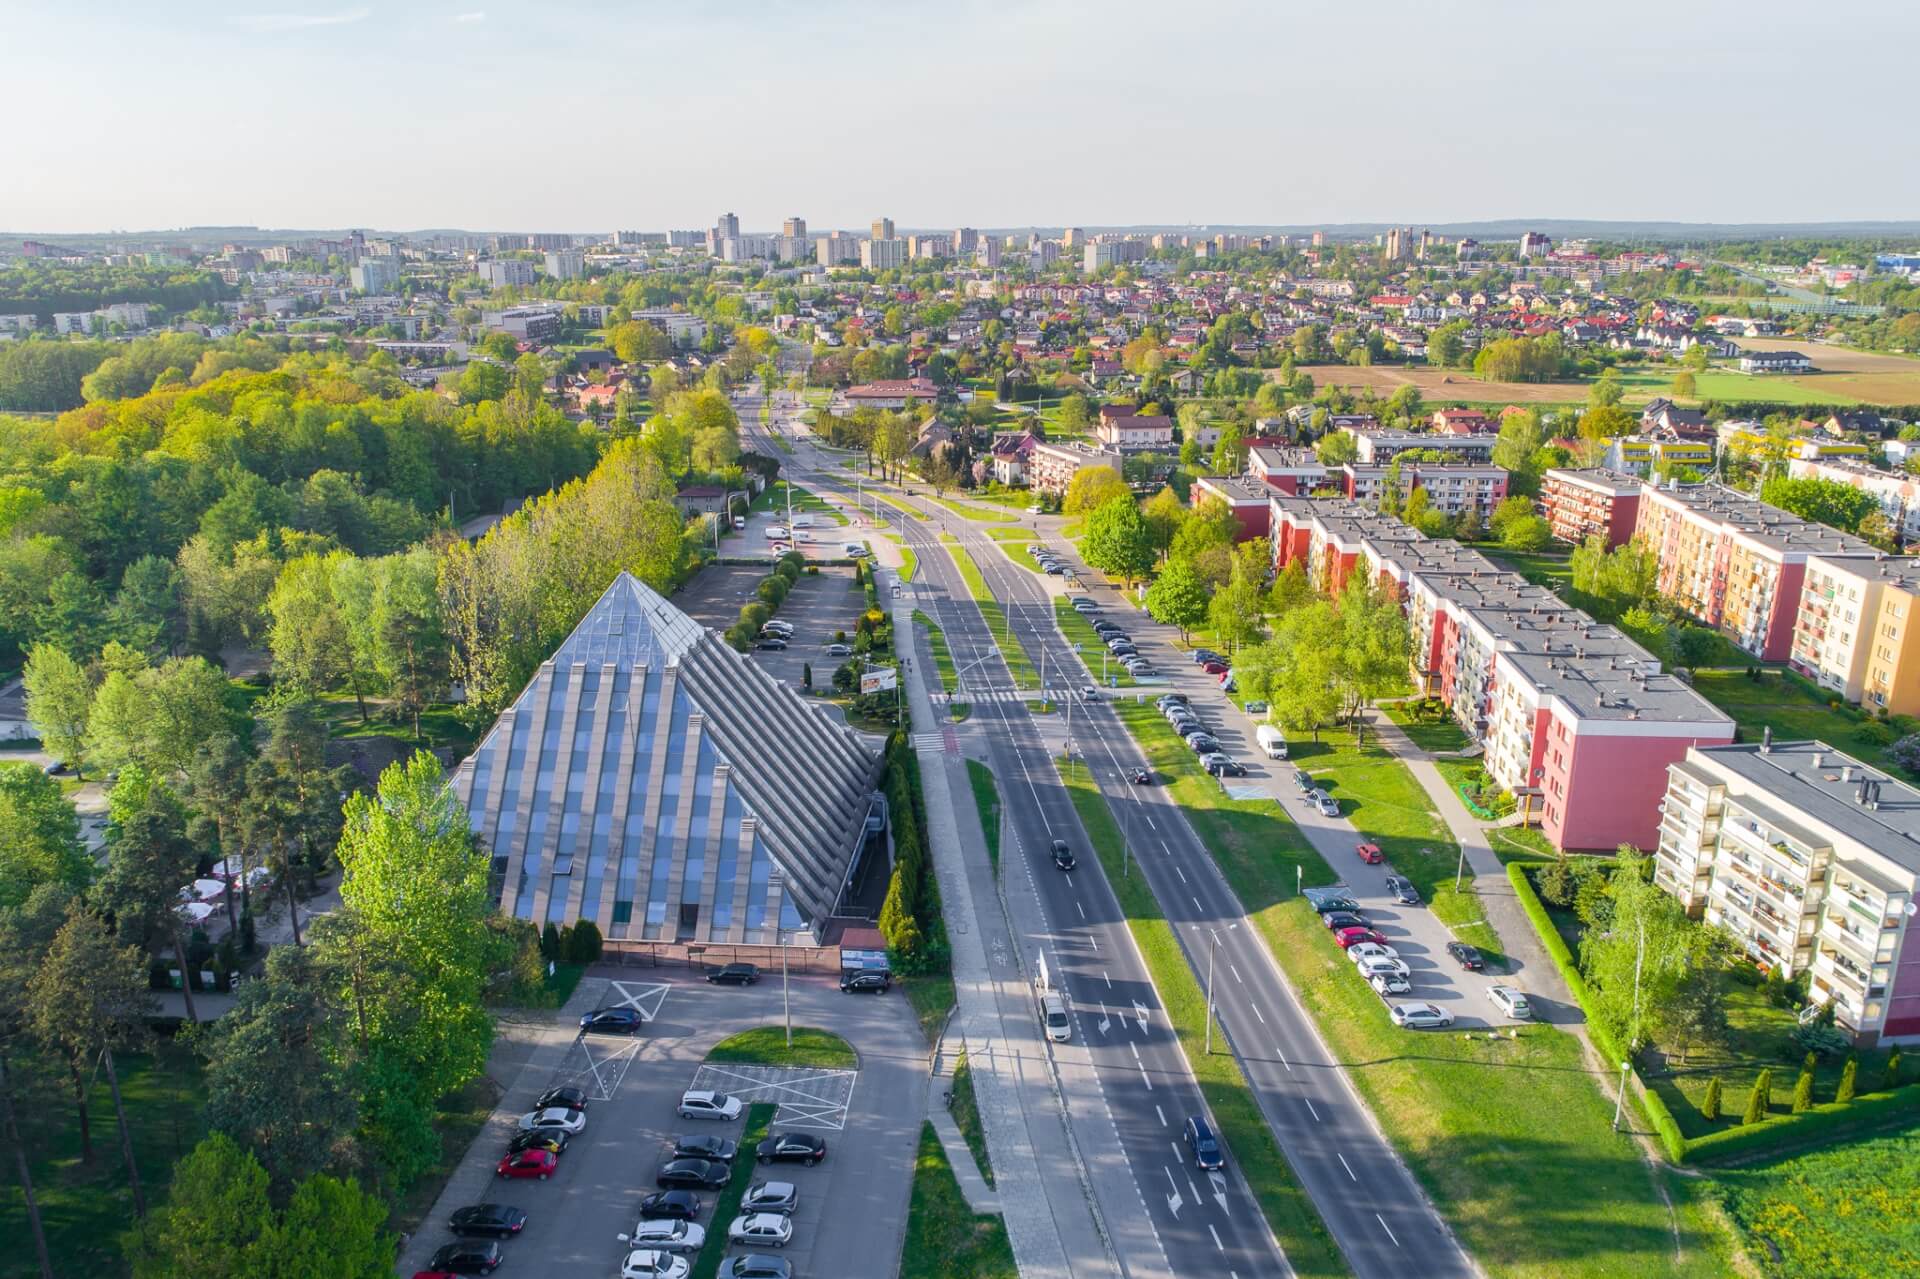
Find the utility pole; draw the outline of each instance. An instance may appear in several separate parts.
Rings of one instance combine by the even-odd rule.
[[[1212,1028],[1214,1004],[1213,997],[1213,988],[1215,957],[1219,941],[1218,933],[1214,932],[1209,950],[1206,987],[1205,1010],[1206,1029],[1205,1034],[1205,1055],[1212,1055]]]

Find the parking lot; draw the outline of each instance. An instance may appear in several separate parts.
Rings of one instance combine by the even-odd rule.
[[[710,1047],[730,1034],[782,1021],[781,985],[777,971],[750,988],[713,987],[685,969],[594,969],[584,981],[585,1007],[632,1005],[652,1018],[641,1035],[557,1036],[551,1053],[535,1055],[462,1161],[432,1214],[402,1254],[401,1274],[422,1268],[435,1247],[453,1238],[444,1223],[454,1207],[486,1201],[510,1203],[530,1214],[522,1235],[504,1244],[506,1272],[601,1279],[616,1273],[626,1247],[615,1237],[630,1230],[676,1135],[740,1137],[745,1123],[685,1120],[675,1112],[681,1093],[694,1088],[718,1088],[744,1100],[779,1104],[772,1131],[807,1131],[826,1138],[828,1155],[816,1168],[784,1163],[755,1170],[755,1178],[791,1182],[798,1188],[792,1243],[783,1251],[799,1277],[886,1274],[903,1241],[914,1158],[929,1086],[924,1043],[903,992],[846,996],[827,975],[792,978],[793,1023],[827,1029],[845,1037],[859,1055],[858,1071],[804,1070],[702,1062]],[[519,1117],[546,1087],[575,1085],[587,1092],[586,1129],[569,1144],[551,1181],[500,1181],[492,1174]],[[703,1193],[699,1225],[724,1232],[729,1222],[714,1219],[714,1193]]]
[[[755,650],[751,659],[775,677],[799,689],[805,667],[811,666],[815,688],[829,687],[832,672],[848,658],[826,654],[825,649],[837,632],[846,632],[849,643],[864,604],[864,593],[854,585],[852,568],[847,565],[821,565],[818,575],[803,572],[774,616],[795,628],[787,650]],[[703,569],[673,602],[703,626],[723,631],[737,620],[740,608],[752,599],[767,570],[751,566],[715,564]]]

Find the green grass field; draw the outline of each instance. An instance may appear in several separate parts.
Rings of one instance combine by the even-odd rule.
[[[902,582],[911,582],[917,573],[918,564],[916,550],[908,545],[902,536],[890,533],[883,535],[898,547],[902,558],[902,564],[899,570],[899,577]]]
[[[1395,868],[1429,896],[1443,883],[1451,886],[1458,860],[1458,845],[1432,806],[1430,798],[1402,762],[1380,746],[1376,737],[1370,733],[1364,745],[1355,745],[1347,729],[1323,730],[1321,741],[1289,733],[1289,754],[1294,766],[1307,772],[1340,804],[1343,813],[1371,841],[1378,844]]]
[[[1914,1208],[1920,1201],[1920,1130],[1914,1130],[1713,1174],[1714,1182],[1761,1271],[1771,1279],[1819,1276],[1823,1279],[1874,1279],[1920,1275],[1920,1227],[1916,1227]]]
[[[1055,596],[1054,605],[1057,624],[1068,642],[1079,646],[1079,656],[1086,669],[1089,681],[1100,682],[1103,665],[1108,676],[1115,680],[1114,687],[1127,688],[1137,687],[1137,682],[1118,662],[1101,660],[1109,651],[1086,617],[1072,607],[1065,598]]]
[[[949,971],[923,975],[901,975],[895,979],[904,988],[926,1041],[930,1047],[935,1043],[942,1027],[956,1002],[955,986]]]
[[[970,520],[989,523],[1007,523],[1018,519],[1014,513],[998,510],[986,510],[957,501],[937,496],[931,496],[930,500],[945,508]]]
[[[997,872],[1000,857],[1001,807],[994,775],[989,765],[982,761],[969,758],[966,762],[971,787],[984,833],[990,860]]]
[[[1231,1152],[1297,1275],[1347,1275],[1348,1269],[1308,1197],[1295,1180],[1236,1060],[1229,1054],[1206,1055],[1204,1045],[1208,1012],[1204,993],[1144,877],[1123,874],[1122,836],[1104,798],[1083,770],[1062,767],[1063,778],[1125,916],[1186,1057]]]
[[[1909,776],[1886,756],[1886,745],[1874,738],[1888,733],[1860,709],[1843,703],[1834,708],[1811,684],[1784,672],[1769,669],[1753,680],[1740,670],[1697,670],[1694,674],[1694,688],[1737,723],[1739,741],[1759,742],[1764,727],[1771,726],[1775,739],[1788,740],[1816,739],[1898,776]]]
[[[1011,628],[1003,607],[993,595],[972,556],[958,543],[948,543],[947,548],[970,592],[977,604],[1017,688],[1032,689],[1040,686],[1035,667]]]
[[[917,507],[908,505],[905,501],[875,489],[869,489],[866,494],[916,519],[925,520],[930,518],[925,512]]]
[[[758,1027],[723,1039],[708,1052],[706,1060],[713,1062],[846,1070],[858,1069],[857,1055],[849,1044],[837,1034],[813,1027],[795,1026],[792,1031],[792,1045],[788,1047],[784,1025]]]
[[[1570,547],[1550,548],[1537,552],[1522,552],[1503,549],[1492,543],[1477,543],[1474,547],[1497,566],[1516,572],[1533,584],[1546,587],[1565,598],[1571,587]]]
[[[1696,398],[1704,400],[1740,401],[1765,401],[1783,404],[1857,404],[1863,402],[1837,387],[1823,386],[1819,374],[1803,376],[1750,375],[1734,371],[1714,369],[1696,375]]]
[[[966,1203],[943,1147],[931,1123],[923,1122],[917,1154],[906,1237],[898,1271],[899,1279],[1018,1279],[1018,1271],[1002,1218],[992,1214],[974,1215]]]
[[[944,690],[950,695],[955,691],[957,683],[955,666],[942,629],[920,610],[915,610],[912,616],[914,624],[925,631],[935,664]]]
[[[1451,716],[1438,720],[1430,718],[1416,719],[1409,715],[1401,703],[1386,703],[1380,708],[1422,750],[1437,753],[1461,750],[1469,745],[1468,737]]]

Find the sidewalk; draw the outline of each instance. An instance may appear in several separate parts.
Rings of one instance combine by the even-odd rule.
[[[918,749],[932,851],[950,939],[957,1008],[946,1035],[966,1048],[978,1107],[996,1175],[997,1198],[1022,1279],[1064,1279],[1114,1274],[1106,1245],[1079,1177],[1067,1171],[1076,1167],[1061,1107],[1005,917],[996,900],[994,873],[960,753],[944,746],[942,727],[921,679],[905,680],[916,745],[932,739],[942,744]],[[923,671],[933,669],[931,654],[911,624],[911,600],[894,600],[896,635],[916,635],[915,650]],[[952,1162],[978,1175],[963,1140]],[[944,1109],[930,1083],[929,1111]]]

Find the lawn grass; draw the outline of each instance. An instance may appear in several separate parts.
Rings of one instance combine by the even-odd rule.
[[[1340,805],[1343,813],[1370,842],[1377,843],[1398,872],[1408,877],[1428,897],[1442,882],[1451,885],[1458,861],[1458,845],[1432,806],[1432,801],[1404,763],[1378,744],[1377,735],[1369,734],[1364,745],[1356,745],[1346,729],[1323,731],[1321,742],[1289,734],[1289,757],[1296,767],[1309,773]]]
[[[477,730],[459,719],[456,706],[442,702],[422,710],[417,738],[411,716],[400,716],[377,698],[367,703],[368,719],[362,723],[358,701],[350,694],[330,694],[319,699],[330,737],[337,740],[359,740],[383,738],[432,750],[446,749],[461,754],[469,752],[477,741]]]
[[[952,1080],[950,1109],[955,1122],[967,1144],[983,1179],[990,1187],[995,1185],[995,1180],[971,1074],[970,1066],[964,1049],[957,1059]]]
[[[895,980],[904,989],[929,1048],[936,1042],[956,1002],[955,986],[950,971],[915,975],[898,975]]]
[[[1532,827],[1495,827],[1487,829],[1488,841],[1495,854],[1504,864],[1516,861],[1551,861],[1557,857],[1557,850],[1539,829]]]
[[[903,561],[897,575],[902,582],[911,582],[916,575],[918,566],[916,552],[913,547],[907,544],[902,536],[894,534],[884,534],[887,538],[898,546]]]
[[[919,508],[908,505],[904,500],[895,497],[876,489],[868,489],[867,494],[913,518],[925,521],[931,517]]]
[[[1713,1185],[1765,1274],[1778,1277],[1819,1275],[1827,1279],[1876,1279],[1890,1275],[1920,1276],[1920,1234],[1916,1233],[1912,1206],[1920,1202],[1920,1130],[1911,1130],[1714,1174]]]
[[[1379,707],[1420,749],[1432,753],[1442,753],[1464,750],[1470,743],[1467,735],[1450,715],[1442,719],[1422,718],[1416,719],[1408,713],[1404,703],[1388,702]]]
[[[1024,689],[1037,688],[1039,683],[1033,663],[1010,626],[1003,607],[993,595],[972,556],[958,543],[949,543],[947,548],[978,607],[1017,688]]]
[[[1536,552],[1523,552],[1505,549],[1494,543],[1480,543],[1473,546],[1497,566],[1518,573],[1532,584],[1545,587],[1566,598],[1571,589],[1571,548],[1552,547]]]
[[[942,629],[923,612],[916,609],[911,616],[914,624],[925,631],[933,658],[944,689],[948,694],[952,694],[957,686],[956,669]]]
[[[132,1202],[111,1094],[104,1078],[94,1072],[88,1107],[93,1145],[92,1162],[80,1162],[77,1114],[63,1075],[48,1061],[45,1075],[18,1050],[12,1058],[16,1113],[55,1274],[124,1274],[118,1236],[133,1223]],[[150,1209],[164,1201],[173,1163],[189,1153],[205,1133],[203,1066],[198,1056],[172,1040],[158,1042],[152,1053],[118,1053],[115,1060],[143,1189]],[[13,1242],[0,1252],[0,1276],[38,1276],[39,1270],[12,1151],[8,1151],[0,1193],[0,1237]],[[46,1090],[22,1088],[32,1076],[48,1079]]]
[[[969,758],[966,762],[971,787],[984,832],[990,860],[997,874],[1000,858],[1001,808],[995,778],[991,769],[985,762]]]
[[[1030,541],[1035,535],[1024,526],[1016,527],[997,527],[986,530],[999,547],[1014,563],[1039,575],[1045,575],[1038,561],[1025,547],[1030,544],[1037,544]]]
[[[1054,597],[1054,606],[1057,625],[1068,642],[1078,646],[1080,658],[1087,671],[1090,682],[1098,682],[1099,676],[1091,660],[1094,654],[1107,655],[1108,651],[1105,643],[1093,629],[1090,621],[1063,597]],[[1107,675],[1112,678],[1114,687],[1127,688],[1137,687],[1137,681],[1118,663],[1109,659],[1103,662]]]
[[[513,1005],[521,1008],[552,1009],[562,1008],[574,992],[587,967],[583,964],[555,961],[552,973],[544,976],[539,990],[530,997],[512,1001]]]
[[[708,1219],[705,1241],[693,1263],[690,1279],[715,1279],[728,1248],[727,1227],[738,1214],[739,1204],[757,1174],[755,1148],[768,1134],[777,1107],[771,1103],[754,1103],[748,1107],[739,1148],[733,1160],[730,1180],[714,1199],[712,1214]]]
[[[1018,1279],[1018,1271],[1002,1217],[990,1214],[974,1215],[967,1204],[931,1122],[923,1122],[916,1161],[907,1232],[898,1271],[899,1279]]]
[[[1759,742],[1763,727],[1771,726],[1775,740],[1816,739],[1900,777],[1910,776],[1886,757],[1886,746],[1872,739],[1884,729],[1858,708],[1842,703],[1836,708],[1829,705],[1829,698],[1798,677],[1778,670],[1763,670],[1757,680],[1749,678],[1742,670],[1695,670],[1693,687],[1737,723],[1739,741]]]
[[[858,1056],[845,1039],[834,1033],[813,1027],[793,1026],[791,1048],[787,1044],[786,1028],[780,1024],[755,1028],[723,1039],[708,1052],[706,1059],[711,1062],[849,1070],[858,1068]]]
[[[1018,517],[1010,512],[995,510],[985,510],[939,496],[932,496],[931,500],[969,520],[990,523],[1005,523],[1015,521]]]
[[[1787,377],[1746,374],[1734,371],[1710,370],[1695,374],[1696,397],[1701,400],[1746,401],[1764,401],[1788,405],[1829,404],[1849,405],[1862,402],[1838,385],[1825,384],[1821,374]]]
[[[839,526],[846,526],[851,521],[838,508],[805,489],[783,480],[770,487],[768,491],[774,494],[771,509],[783,515],[787,512],[789,493],[791,497],[791,507],[794,512],[826,516]]]
[[[1221,1133],[1283,1249],[1298,1275],[1345,1275],[1348,1269],[1309,1198],[1294,1179],[1274,1136],[1235,1058],[1229,1053],[1206,1055],[1204,1045],[1208,1015],[1205,994],[1145,878],[1123,873],[1123,837],[1105,799],[1083,769],[1062,767],[1062,777],[1118,901],[1173,1029]],[[1225,1039],[1215,1022],[1216,1038]]]

